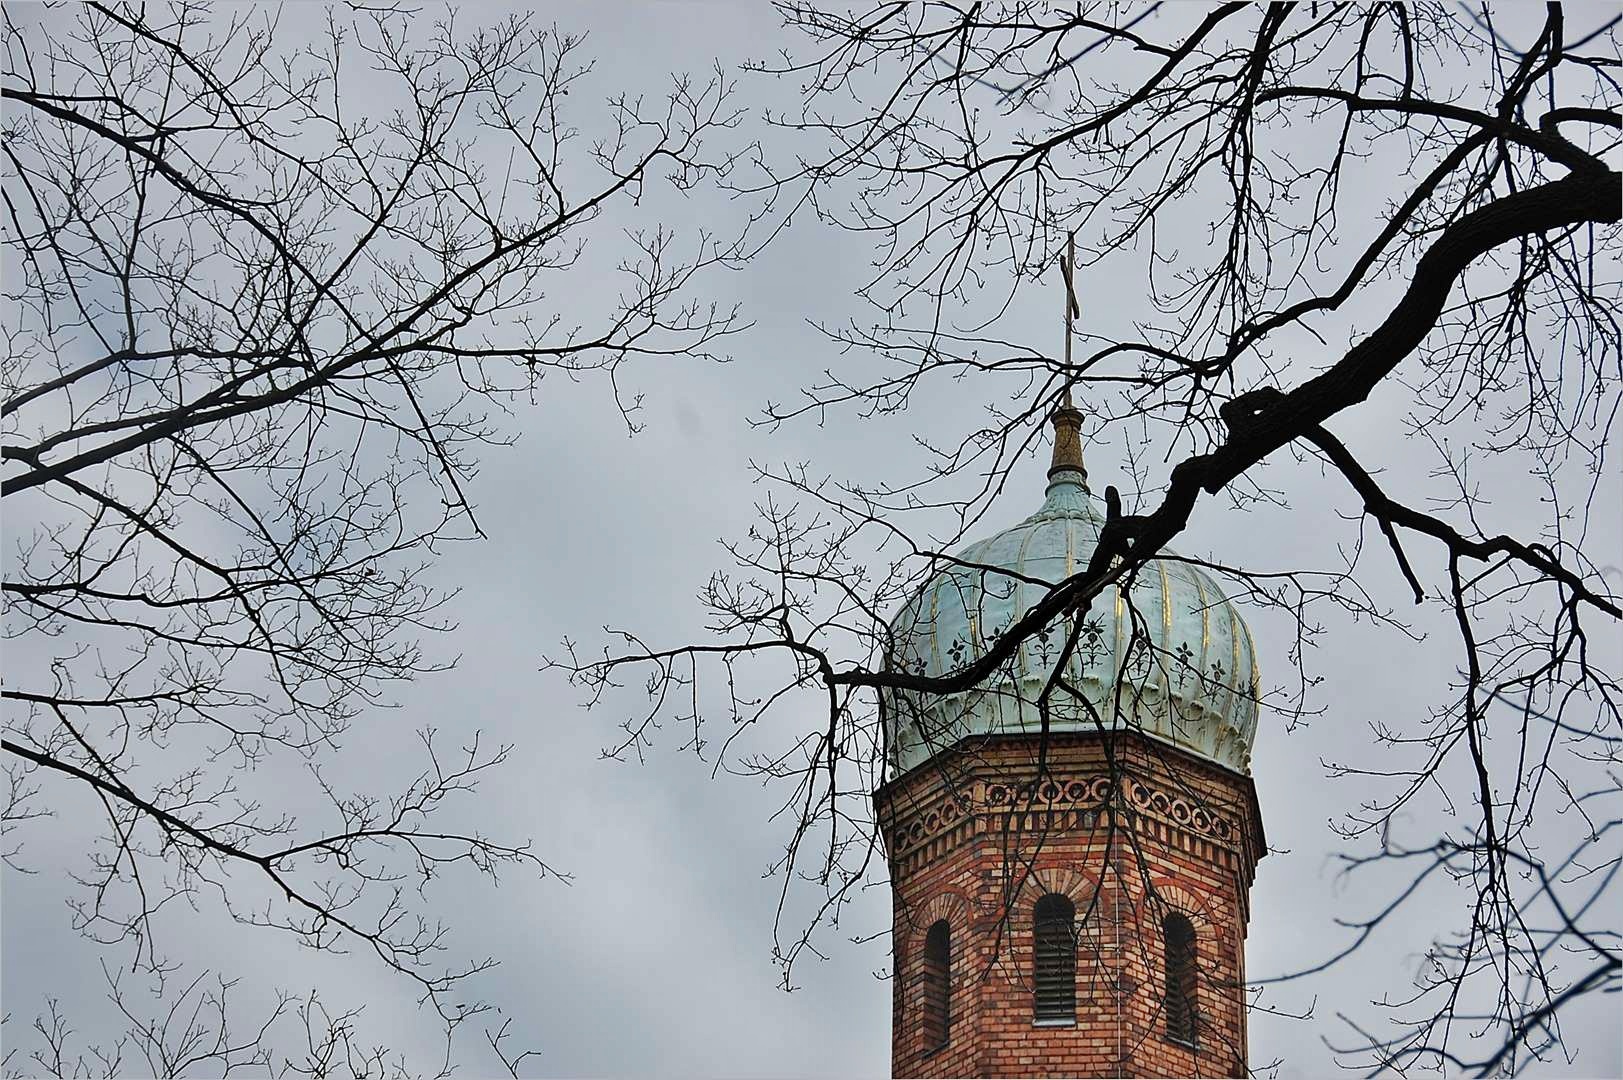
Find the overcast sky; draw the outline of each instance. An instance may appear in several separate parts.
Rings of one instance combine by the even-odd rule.
[[[643,764],[599,760],[625,710],[582,711],[580,693],[539,665],[565,635],[595,647],[603,624],[636,628],[652,643],[695,640],[704,615],[693,594],[726,560],[717,540],[744,535],[766,490],[752,483],[748,463],[803,462],[839,478],[899,480],[923,464],[912,434],[950,438],[982,422],[973,387],[941,389],[904,417],[865,424],[848,415],[767,431],[749,427],[767,400],[783,400],[839,358],[807,322],[861,313],[852,293],[869,267],[866,251],[805,219],[778,239],[747,273],[714,277],[709,293],[741,302],[754,328],[731,342],[727,366],[682,359],[636,366],[626,381],[644,395],[646,431],[629,438],[604,382],[551,380],[507,421],[517,444],[487,452],[472,492],[488,541],[448,548],[433,574],[459,593],[452,609],[461,629],[433,647],[462,659],[454,671],[420,680],[397,710],[362,716],[346,743],[346,768],[410,768],[418,727],[481,732],[517,747],[506,768],[485,782],[476,808],[489,832],[534,837],[539,853],[573,883],[512,874],[495,890],[478,881],[447,882],[429,893],[452,916],[459,950],[502,960],[481,991],[512,1014],[546,1075],[881,1076],[889,1070],[890,997],[888,939],[854,943],[889,928],[890,899],[879,875],[822,945],[830,959],[797,967],[795,993],[782,993],[771,950],[779,881],[762,877],[786,837],[776,795],[677,748],[682,735],[668,731]],[[1357,781],[1326,782],[1323,759],[1371,760],[1370,717],[1403,716],[1440,700],[1458,651],[1443,626],[1419,644],[1346,619],[1330,622],[1313,656],[1324,714],[1288,733],[1264,713],[1252,765],[1270,848],[1253,888],[1247,972],[1266,977],[1330,955],[1349,938],[1334,920],[1362,917],[1383,893],[1337,884],[1332,821],[1362,796]],[[1432,935],[1459,922],[1464,895],[1440,889],[1333,970],[1268,992],[1263,1003],[1310,1019],[1254,1014],[1249,1032],[1253,1065],[1281,1058],[1283,1077],[1330,1074],[1332,1046],[1356,1041],[1338,1013],[1369,1023],[1383,1013],[1371,1000],[1402,995]],[[102,1022],[100,956],[69,929],[61,874],[82,866],[84,816],[67,808],[32,841],[33,876],[4,873],[4,997],[13,1025],[52,995],[91,1032]],[[588,31],[598,70],[576,99],[640,84],[657,91],[662,73],[769,54],[783,31],[763,4],[673,3],[560,6],[559,24]],[[168,948],[191,963],[367,1004],[366,1037],[428,1051],[430,1033],[404,984],[363,957],[312,958],[219,919],[185,917]],[[1227,514],[1214,499],[1202,503],[1180,551],[1275,567],[1331,558],[1302,539],[1334,534],[1357,504],[1310,465],[1271,463],[1267,482],[1293,493],[1289,519]],[[1615,1002],[1588,999],[1566,1019],[1578,1075],[1616,1075],[1621,1050]],[[1400,467],[1402,445],[1390,388],[1336,428],[1353,447]],[[980,535],[1024,518],[1040,502],[1045,460],[1024,461]],[[1266,685],[1286,685],[1290,626],[1275,614],[1248,611]],[[1608,477],[1593,551],[1623,550],[1617,475]],[[1015,312],[1033,325],[1030,344],[1058,347],[1049,298],[1026,298]],[[1133,281],[1083,280],[1083,310],[1129,304]],[[1096,489],[1121,468],[1122,446],[1092,443],[1085,450]],[[1402,603],[1403,584],[1382,560],[1369,559],[1367,586],[1389,605]],[[714,198],[675,214],[726,226],[741,208]],[[607,283],[583,276],[556,299],[584,304]],[[789,89],[751,80],[746,95],[753,105]],[[636,212],[649,221],[676,206],[656,196]],[[1505,500],[1506,515],[1536,513],[1536,501]],[[1414,840],[1432,840],[1436,825],[1417,821]]]

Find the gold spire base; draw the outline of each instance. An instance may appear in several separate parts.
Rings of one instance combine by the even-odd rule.
[[[1054,443],[1052,463],[1047,475],[1051,481],[1057,478],[1057,474],[1067,471],[1079,472],[1085,486],[1086,470],[1084,466],[1080,431],[1083,414],[1071,405],[1068,399],[1053,413]]]

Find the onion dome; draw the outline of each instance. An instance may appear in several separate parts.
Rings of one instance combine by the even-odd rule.
[[[1258,674],[1252,637],[1241,616],[1212,577],[1168,552],[1142,567],[1129,586],[1110,585],[1095,597],[1085,614],[1062,678],[1074,691],[1058,686],[1050,697],[1050,731],[1133,730],[1236,772],[1247,773],[1258,716]],[[972,663],[1055,586],[1089,564],[1106,518],[1089,491],[1080,448],[1080,414],[1067,403],[1054,414],[1055,450],[1045,500],[1033,515],[1004,531],[963,548],[901,608],[890,624],[890,669],[938,678]],[[893,776],[901,775],[971,737],[1042,732],[1038,701],[1075,624],[1070,612],[1026,639],[1010,659],[971,691],[947,695],[887,689],[881,703]]]

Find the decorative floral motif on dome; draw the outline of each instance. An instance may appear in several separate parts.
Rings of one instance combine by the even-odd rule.
[[[1090,668],[1095,664],[1104,650],[1104,628],[1101,620],[1096,617],[1085,621],[1078,643],[1079,650],[1086,659],[1084,667]]]
[[[1193,650],[1188,642],[1181,642],[1175,651],[1178,672],[1177,677],[1177,685],[1180,690],[1184,688],[1192,663]]]

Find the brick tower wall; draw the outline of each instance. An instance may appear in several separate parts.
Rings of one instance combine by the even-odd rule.
[[[1253,869],[1265,848],[1251,780],[1134,733],[1049,736],[1045,764],[1038,761],[1039,741],[1028,736],[972,739],[883,787],[875,796],[890,863],[894,896],[893,1072],[898,1076],[1243,1076],[1247,1072],[1243,950]],[[1062,893],[1075,905],[1076,1020],[1071,1026],[1042,1025],[1034,1019],[1033,919],[1036,900],[1047,893]],[[1195,928],[1197,1034],[1194,1047],[1167,1037],[1162,918],[1182,913]],[[951,929],[949,1026],[946,1046],[926,1048],[924,941],[931,925],[943,918]]]

